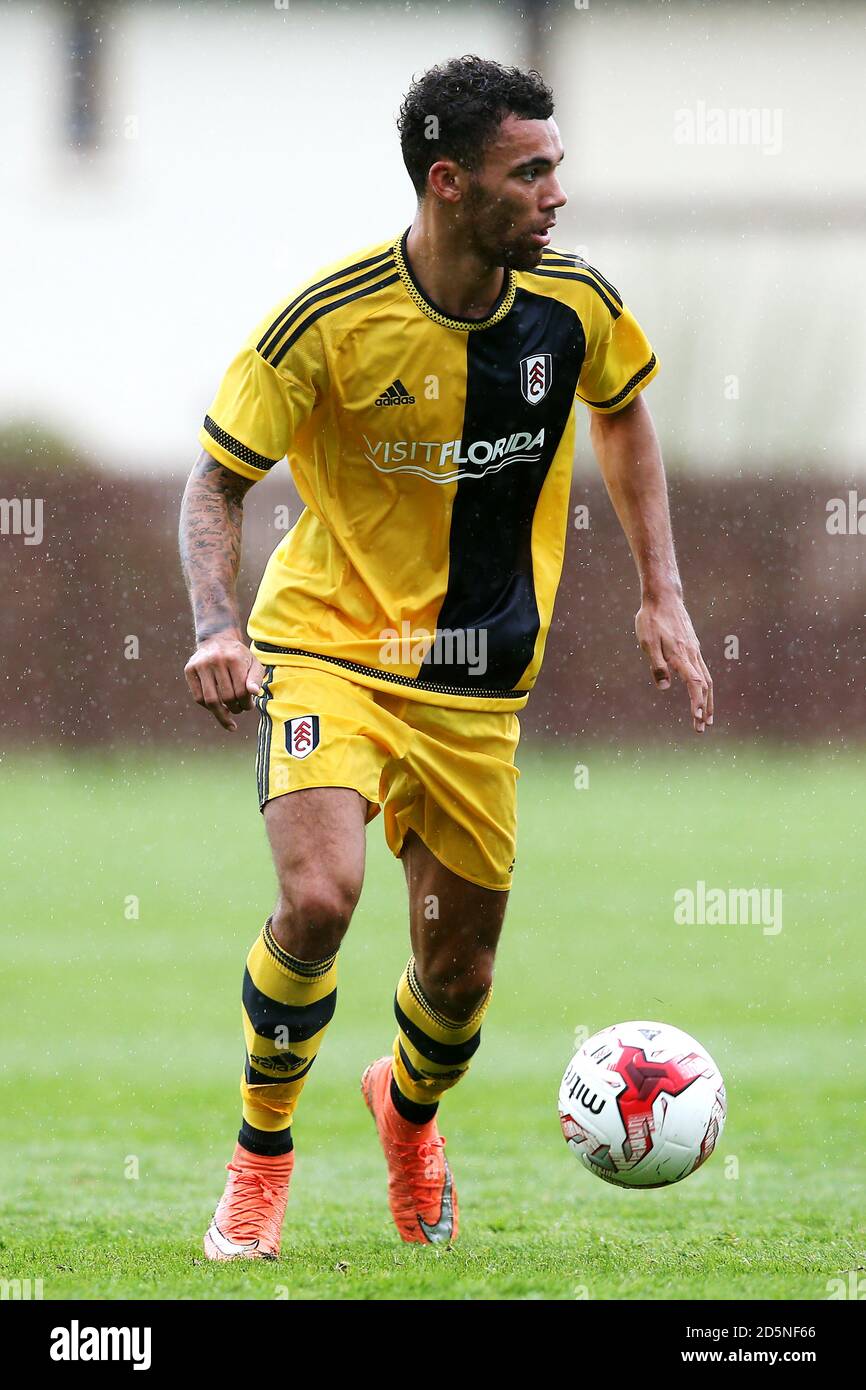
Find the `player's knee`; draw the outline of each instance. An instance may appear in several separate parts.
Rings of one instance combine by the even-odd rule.
[[[474,962],[471,968],[461,968],[452,961],[437,963],[433,961],[419,972],[419,982],[430,1003],[449,1020],[462,1021],[470,1019],[483,1002],[492,987],[493,973],[493,963],[492,959]]]
[[[319,960],[337,950],[347,930],[359,896],[359,890],[354,884],[333,879],[326,880],[311,878],[283,886],[272,919],[271,929],[278,944],[301,960]]]

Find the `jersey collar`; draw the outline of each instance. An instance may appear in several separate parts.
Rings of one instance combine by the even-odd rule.
[[[409,227],[394,244],[393,248],[397,267],[403,285],[415,305],[428,317],[438,324],[455,330],[474,331],[488,328],[500,322],[512,308],[516,293],[514,270],[507,269],[502,290],[489,315],[482,319],[465,319],[447,315],[427,298],[415,278],[409,264],[406,252],[406,245]]]

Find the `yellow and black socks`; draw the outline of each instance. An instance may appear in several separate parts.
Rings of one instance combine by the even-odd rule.
[[[412,957],[398,984],[394,1004],[398,1028],[393,1051],[391,1098],[398,1113],[405,1119],[419,1125],[428,1122],[436,1113],[439,1100],[446,1090],[456,1085],[468,1069],[472,1057],[480,1044],[481,1025],[491,997],[489,991],[468,1021],[451,1021],[433,1007],[423,994],[415,973],[415,961]]]
[[[295,1107],[336,1007],[336,953],[316,962],[300,961],[280,948],[271,932],[269,919],[248,955],[243,986],[243,1023],[247,1058],[240,1085],[244,1115],[237,1141],[248,1151],[265,1156],[289,1153],[292,1149],[291,1126]]]

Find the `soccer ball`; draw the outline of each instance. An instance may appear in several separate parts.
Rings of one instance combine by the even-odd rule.
[[[657,1022],[633,1021],[606,1028],[588,1039],[571,1059],[558,1093],[560,1120],[565,1141],[587,1169],[609,1182],[623,1187],[654,1188],[676,1183],[697,1169],[710,1156],[723,1129],[726,1115],[726,1095],[722,1077],[711,1057],[694,1038],[672,1026]]]

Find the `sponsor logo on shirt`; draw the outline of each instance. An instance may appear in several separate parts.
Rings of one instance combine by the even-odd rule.
[[[364,435],[365,457],[379,471],[385,473],[413,473],[437,483],[451,482],[468,477],[478,478],[515,463],[536,463],[540,461],[546,433],[542,427],[534,437],[528,432],[518,432],[492,440],[476,440],[464,448],[462,439],[443,441],[397,440],[379,440],[374,442]]]
[[[410,393],[399,378],[398,378],[376,398],[374,404],[379,407],[403,405],[412,405],[416,403],[416,397]]]

